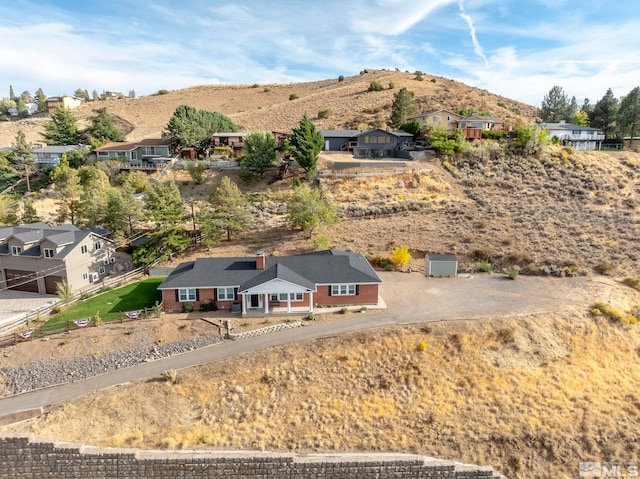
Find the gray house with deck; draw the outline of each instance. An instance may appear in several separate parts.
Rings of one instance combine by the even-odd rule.
[[[413,134],[400,130],[368,129],[370,130],[321,130],[324,140],[324,151],[342,151],[353,152],[354,158],[371,158],[396,157],[398,152],[413,142]]]

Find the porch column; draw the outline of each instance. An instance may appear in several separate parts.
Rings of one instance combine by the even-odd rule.
[[[245,294],[241,294],[241,313],[243,317],[246,313],[246,301]]]
[[[309,291],[309,312],[312,313],[313,313],[313,304],[314,306],[313,299],[313,291]]]
[[[290,313],[291,313],[291,293],[287,294],[287,312]]]
[[[265,314],[269,314],[269,295],[270,294],[266,293],[264,295],[264,304],[265,302],[264,310]]]

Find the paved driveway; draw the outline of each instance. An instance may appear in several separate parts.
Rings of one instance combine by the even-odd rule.
[[[382,273],[383,284],[380,291],[389,309],[327,322],[322,322],[263,336],[259,336],[237,341],[228,341],[190,352],[107,373],[103,375],[69,384],[0,399],[0,416],[31,408],[37,408],[70,400],[97,390],[158,375],[168,369],[183,369],[277,346],[308,340],[336,336],[355,331],[423,321],[441,321],[450,319],[487,318],[494,316],[527,314],[550,311],[585,310],[594,300],[603,298],[615,285],[611,280],[591,281],[585,278],[572,279],[519,277],[515,282],[497,274],[491,274],[453,278],[428,278],[420,273]]]
[[[10,290],[0,290],[0,329],[5,325],[10,323],[16,318],[20,317],[26,313],[33,311],[42,306],[53,303],[58,298],[53,295],[41,295],[34,293]]]

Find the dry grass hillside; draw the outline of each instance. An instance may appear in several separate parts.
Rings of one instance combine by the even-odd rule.
[[[109,112],[119,118],[128,140],[134,141],[159,136],[175,110],[180,104],[188,104],[201,109],[217,111],[229,116],[245,130],[267,129],[286,132],[295,127],[305,111],[320,128],[344,128],[354,121],[381,125],[388,119],[394,92],[403,87],[415,92],[415,97],[421,111],[444,107],[453,110],[472,108],[478,111],[488,111],[512,125],[519,114],[528,119],[536,116],[536,108],[453,80],[423,74],[423,81],[414,80],[415,74],[392,71],[376,71],[346,78],[341,82],[335,79],[303,83],[247,85],[204,85],[170,92],[166,94],[129,99],[90,102],[74,110],[82,125],[92,110],[106,106]],[[41,141],[42,123],[48,121],[47,117],[0,123],[0,147],[12,143],[18,130],[23,128],[29,141]],[[386,89],[379,92],[366,92],[370,82],[376,80]],[[315,119],[319,110],[332,110],[328,119]],[[298,95],[298,99],[289,101],[291,94]],[[391,81],[395,89],[387,89]]]

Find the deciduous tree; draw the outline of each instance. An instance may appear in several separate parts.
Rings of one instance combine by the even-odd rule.
[[[238,131],[237,125],[230,119],[221,113],[202,110],[198,110],[191,106],[187,105],[180,105],[176,109],[173,115],[170,119],[163,133],[164,137],[172,141],[172,144],[177,147],[194,147],[207,148],[211,143],[213,134],[217,132],[231,132]]]
[[[335,206],[323,195],[322,191],[316,188],[311,188],[306,185],[302,185],[296,188],[292,197],[287,204],[287,218],[289,223],[292,228],[299,228],[308,234],[310,239],[315,228],[321,225],[330,225],[339,222],[339,218],[335,210]]]
[[[276,159],[276,154],[277,142],[275,137],[270,131],[258,131],[251,133],[244,138],[244,150],[245,156],[242,165],[245,169],[253,174],[263,176],[266,170],[273,165]]]

